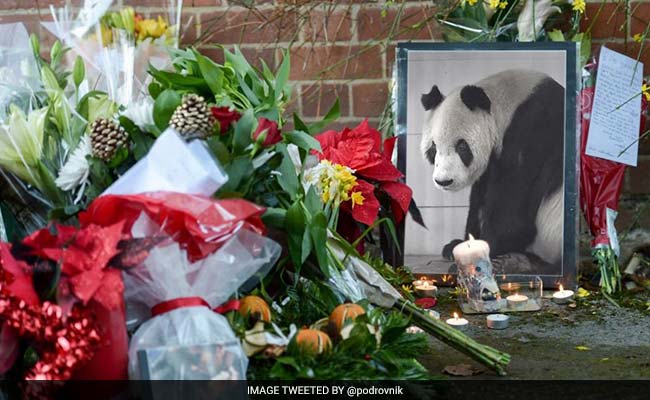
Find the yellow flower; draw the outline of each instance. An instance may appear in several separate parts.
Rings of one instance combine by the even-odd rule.
[[[573,3],[573,10],[581,14],[585,12],[586,6],[585,0],[574,0]]]
[[[577,296],[577,297],[582,298],[586,297],[590,295],[589,291],[585,290],[585,289],[581,287],[578,289]]]
[[[466,0],[466,3],[470,5],[470,6],[474,6],[478,1],[479,0]]]
[[[35,169],[40,161],[43,150],[44,129],[48,108],[37,109],[32,111],[27,115],[20,109],[12,104],[8,118],[8,125],[0,128],[0,166],[33,185],[40,187],[40,181],[38,177],[38,173]]]
[[[363,205],[365,198],[362,194],[361,192],[353,192],[351,196],[352,204],[353,209],[355,205]]]
[[[402,284],[404,285],[401,285],[402,290],[406,293],[411,293],[413,292],[413,288],[412,285]]]
[[[634,41],[639,43],[642,42],[644,37],[643,36],[641,33],[636,33],[633,37],[633,39]]]
[[[650,101],[650,86],[646,85],[648,84],[643,84],[642,87],[642,92],[646,99],[646,100]]]
[[[506,8],[508,4],[507,1],[501,1],[499,4],[499,8],[504,9]]]
[[[151,19],[140,19],[136,18],[135,31],[138,37],[138,40],[143,40],[147,38],[152,38],[156,39],[162,36],[167,32],[168,26],[167,22],[160,16],[158,16],[157,20]]]
[[[489,7],[493,9],[495,9],[499,7],[501,1],[499,0],[489,0]]]

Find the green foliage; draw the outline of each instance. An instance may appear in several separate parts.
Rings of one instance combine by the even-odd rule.
[[[399,313],[393,312],[386,313],[380,309],[372,309],[365,315],[356,318],[349,338],[345,340],[335,340],[332,351],[316,356],[304,353],[292,342],[284,355],[273,361],[254,359],[249,368],[249,379],[281,379],[285,380],[308,379],[427,379],[429,375],[425,368],[416,361],[416,357],[425,353],[427,346],[426,336],[422,334],[412,334],[405,332],[410,321]],[[307,298],[299,297],[302,303],[311,303],[314,299],[306,293],[300,293]]]

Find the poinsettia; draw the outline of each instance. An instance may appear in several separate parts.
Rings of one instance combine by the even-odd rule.
[[[396,222],[401,222],[408,210],[412,197],[412,190],[405,184],[399,181],[404,176],[391,162],[396,136],[385,140],[382,147],[381,133],[370,126],[366,119],[353,129],[346,128],[339,132],[330,130],[316,136],[322,148],[322,152],[312,152],[321,160],[327,160],[331,163],[341,165],[350,168],[358,179],[353,190],[360,193],[363,198],[363,202],[345,202],[341,204],[342,210],[350,214],[355,221],[371,226],[377,219],[380,209],[380,202],[377,195],[383,193],[390,201],[390,209]]]

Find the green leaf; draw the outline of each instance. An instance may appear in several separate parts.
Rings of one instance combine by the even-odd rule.
[[[328,125],[336,120],[340,117],[340,105],[338,97],[334,104],[322,120],[313,124],[309,125],[308,132],[312,135],[318,134]]]
[[[220,136],[215,135],[208,138],[207,141],[208,146],[221,165],[226,165],[231,162],[232,156],[230,152],[225,145],[221,140]]]
[[[130,140],[133,144],[132,146],[134,158],[137,160],[139,160],[145,156],[149,151],[155,140],[150,136],[143,133],[129,118],[122,116],[119,119],[120,125],[126,130],[129,135]]]
[[[316,191],[313,185],[309,187],[309,188],[306,194],[304,204],[310,214],[314,215],[323,210],[323,203],[320,197]]]
[[[247,109],[243,114],[239,120],[235,124],[234,129],[233,146],[236,153],[241,153],[252,141],[252,136],[253,130],[256,120],[252,109]]]
[[[267,208],[266,212],[262,215],[262,219],[265,225],[265,226],[272,227],[278,229],[283,229],[285,226],[286,210],[281,208]]]
[[[565,41],[564,33],[558,29],[555,29],[547,33],[549,39],[552,41],[558,42]]]
[[[300,131],[309,132],[309,128],[308,127],[296,113],[293,114],[294,129]]]
[[[82,82],[83,82],[85,75],[85,66],[83,60],[80,56],[77,56],[75,60],[75,61],[73,69],[73,81],[76,87],[79,87]]]
[[[194,50],[194,54],[200,70],[201,74],[205,80],[205,81],[214,94],[215,96],[221,94],[223,90],[223,80],[224,74],[220,67],[210,59],[202,55]]]
[[[322,149],[319,141],[312,136],[302,131],[294,131],[284,135],[286,139],[290,142],[303,149],[307,151],[316,150],[322,153]]]
[[[295,199],[297,195],[299,187],[299,183],[295,168],[286,150],[286,147],[282,145],[278,145],[277,148],[283,155],[282,161],[278,169],[279,175],[277,176],[278,182],[285,192],[290,195],[291,199]]]
[[[154,121],[158,129],[162,130],[166,129],[173,113],[182,102],[182,98],[175,90],[167,89],[162,92],[156,99],[154,103]]]
[[[283,60],[281,65],[278,70],[275,82],[275,96],[277,101],[280,94],[284,93],[285,87],[287,84],[289,78],[290,68],[290,57],[289,52],[285,50],[283,53]]]
[[[253,169],[251,160],[247,158],[242,157],[234,160],[229,164],[224,167],[225,172],[227,173],[229,178],[227,183],[219,190],[225,192],[235,192],[240,186],[242,182],[252,174]]]
[[[575,349],[581,351],[589,351],[592,349],[586,346],[580,345],[578,346],[576,346]]]
[[[322,271],[328,271],[328,261],[327,248],[325,245],[327,242],[327,229],[328,223],[327,218],[323,212],[319,212],[312,217],[312,219],[309,228],[313,242],[313,248]]]
[[[286,230],[288,234],[287,243],[290,257],[296,269],[298,270],[306,259],[310,250],[307,246],[310,246],[311,243],[308,239],[306,246],[304,239],[306,237],[305,230],[307,225],[305,215],[301,203],[297,201],[286,210],[285,224]],[[306,250],[307,254],[304,254]]]
[[[149,93],[154,100],[158,97],[163,90],[162,86],[159,83],[155,82],[151,82],[148,87],[148,89]]]

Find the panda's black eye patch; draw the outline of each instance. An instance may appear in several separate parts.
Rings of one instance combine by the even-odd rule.
[[[468,144],[464,139],[460,139],[456,144],[455,149],[461,160],[466,167],[470,165],[473,160],[473,154]]]
[[[437,150],[436,147],[435,143],[432,142],[430,146],[426,151],[425,154],[426,158],[432,165],[435,164],[435,158]]]

